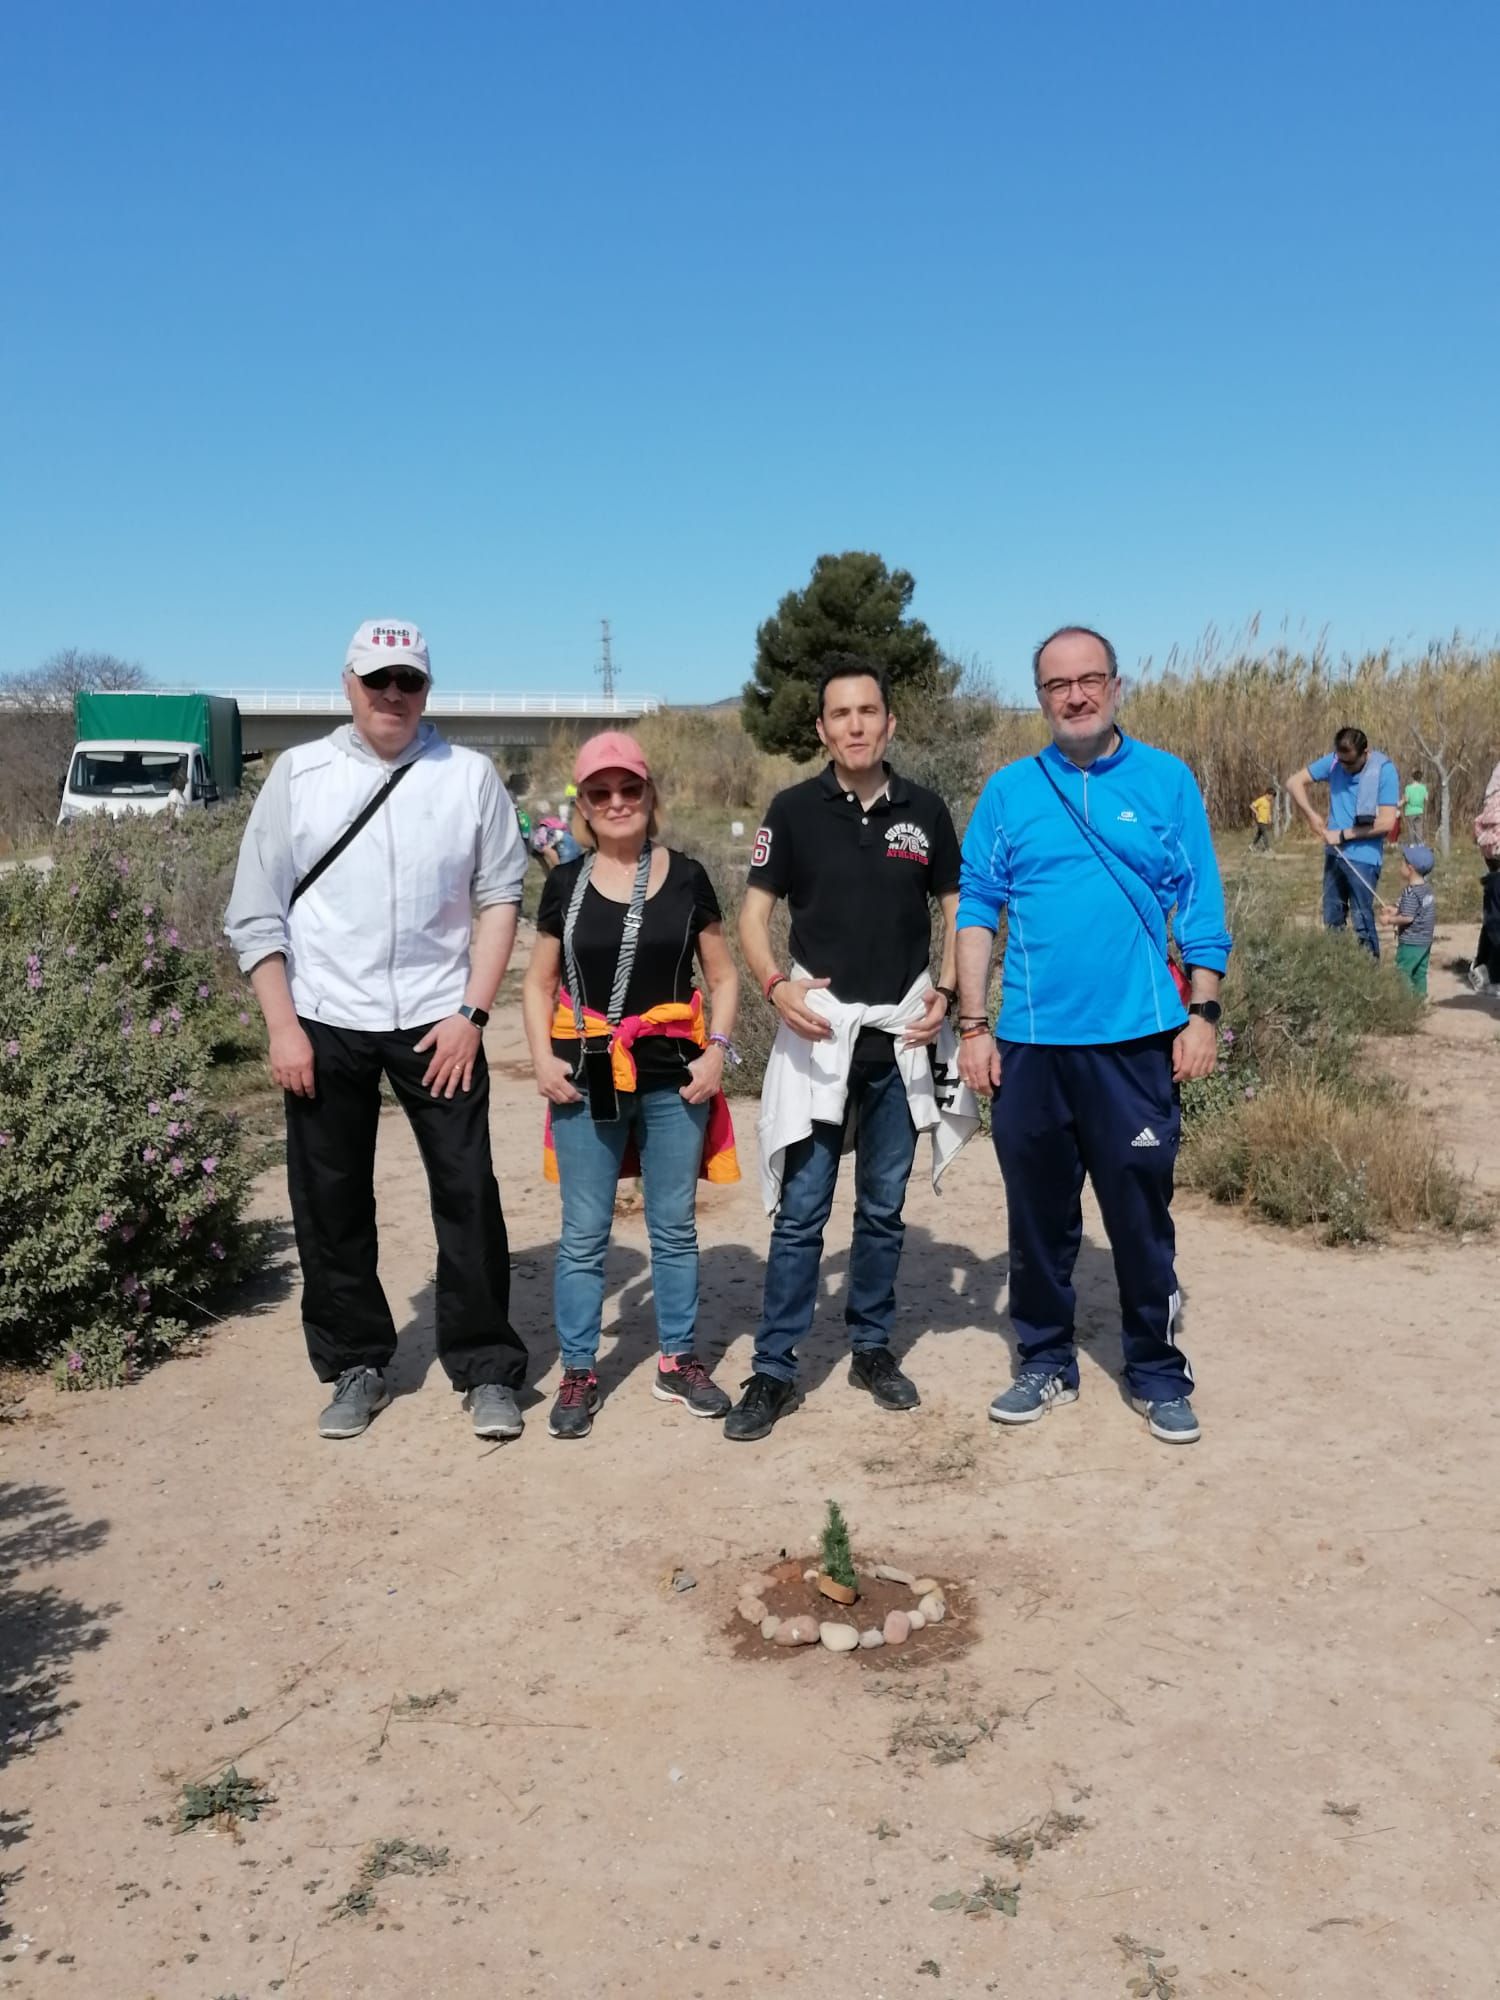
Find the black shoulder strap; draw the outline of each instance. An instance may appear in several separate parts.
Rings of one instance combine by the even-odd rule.
[[[384,806],[397,786],[418,761],[414,758],[407,764],[400,766],[366,804],[356,817],[319,859],[295,885],[288,904],[289,909],[345,851],[363,829]]]

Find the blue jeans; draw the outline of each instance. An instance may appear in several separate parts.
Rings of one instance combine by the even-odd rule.
[[[1380,877],[1380,866],[1352,860],[1330,849],[1325,854],[1323,884],[1323,922],[1328,930],[1343,930],[1351,910],[1355,937],[1376,959],[1380,958],[1380,946],[1374,911],[1374,891]]]
[[[856,1199],[844,1316],[855,1351],[866,1351],[888,1345],[895,1314],[895,1283],[904,1237],[902,1207],[916,1149],[916,1135],[900,1070],[893,1065],[889,1069],[852,1070],[846,1116],[856,1113]],[[797,1343],[807,1334],[816,1310],[824,1230],[831,1210],[845,1128],[819,1122],[808,1137],[787,1150],[780,1203],[773,1225],[753,1369],[787,1383],[795,1380]]]
[[[696,1191],[710,1106],[686,1104],[674,1087],[619,1095],[620,1117],[608,1122],[594,1122],[586,1103],[552,1107],[552,1132],[562,1194],[562,1223],[554,1270],[554,1311],[562,1363],[567,1368],[592,1369],[599,1346],[605,1286],[605,1256],[611,1232],[620,1165],[629,1139],[634,1136],[640,1156],[659,1346],[664,1354],[685,1355],[692,1352],[698,1304],[698,1249],[696,1233]]]

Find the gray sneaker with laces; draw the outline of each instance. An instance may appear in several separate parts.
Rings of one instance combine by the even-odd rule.
[[[1023,1368],[1010,1388],[996,1396],[989,1407],[989,1417],[997,1423],[1015,1425],[1038,1421],[1054,1405],[1076,1402],[1079,1389],[1067,1385],[1059,1374],[1045,1367],[1032,1366]]]
[[[344,1370],[337,1380],[332,1399],[320,1414],[318,1421],[319,1435],[329,1439],[346,1439],[360,1435],[367,1429],[374,1416],[390,1402],[390,1394],[380,1370],[365,1366],[358,1366]]]
[[[524,1423],[514,1390],[500,1384],[483,1384],[470,1389],[463,1406],[470,1415],[475,1435],[485,1439],[512,1439],[522,1434]]]

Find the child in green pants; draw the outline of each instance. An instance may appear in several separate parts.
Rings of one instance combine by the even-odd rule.
[[[1428,991],[1428,969],[1435,928],[1435,897],[1429,878],[1436,863],[1432,848],[1416,842],[1402,848],[1404,889],[1393,911],[1380,915],[1397,933],[1397,969],[1414,991],[1425,999]]]

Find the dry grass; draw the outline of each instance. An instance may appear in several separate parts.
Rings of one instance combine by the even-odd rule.
[[[1353,1102],[1346,1091],[1312,1077],[1289,1075],[1199,1129],[1181,1154],[1180,1179],[1219,1200],[1246,1208],[1279,1225],[1314,1228],[1328,1243],[1362,1243],[1395,1231],[1433,1228],[1476,1233],[1490,1226],[1487,1206],[1441,1151],[1425,1139],[1402,1098],[1376,1090]]]

